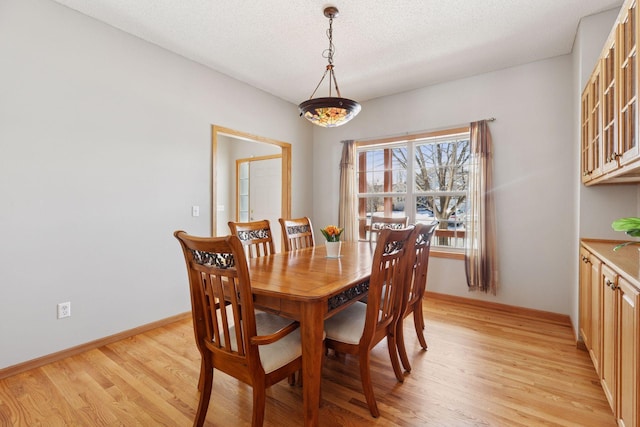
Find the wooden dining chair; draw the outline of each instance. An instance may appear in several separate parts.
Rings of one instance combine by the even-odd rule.
[[[388,217],[372,216],[371,221],[369,228],[369,241],[371,242],[375,241],[374,237],[378,238],[377,237],[381,230],[388,229],[399,229],[406,228],[408,224],[408,217]]]
[[[417,224],[415,227],[415,237],[410,255],[410,261],[408,264],[409,271],[407,275],[405,287],[402,300],[402,314],[398,319],[396,327],[396,342],[399,356],[403,366],[407,372],[411,372],[411,366],[407,355],[404,337],[403,320],[412,313],[416,332],[421,347],[426,351],[427,345],[424,335],[425,325],[423,311],[423,299],[426,288],[428,267],[432,238],[438,224],[438,220],[428,224]]]
[[[303,218],[289,219],[279,218],[286,251],[290,251],[314,246],[315,244],[313,229],[310,219],[307,217],[301,217]]]
[[[254,310],[250,279],[246,256],[240,241],[236,236],[207,238],[191,236],[182,231],[177,231],[173,234],[180,242],[186,263],[190,288],[193,324],[197,346],[201,354],[200,379],[199,383],[200,395],[194,426],[203,426],[206,417],[212,390],[214,368],[219,370],[253,387],[253,405],[252,426],[262,426],[265,412],[265,390],[272,385],[295,374],[302,366],[302,350],[298,323],[273,314]]]
[[[248,258],[253,258],[270,255],[275,253],[275,249],[272,232],[270,227],[270,223],[267,219],[249,222],[235,222],[229,221],[228,224],[232,235],[237,236],[241,242],[246,254]]]
[[[409,259],[409,251],[413,249],[413,229],[392,230],[386,229],[381,231],[374,253],[368,292],[367,303],[357,302],[347,307],[325,321],[326,346],[338,353],[358,355],[362,387],[372,417],[379,417],[379,412],[375,398],[371,379],[370,358],[370,350],[386,337],[392,366],[398,382],[402,382],[404,377],[396,351],[395,334],[396,323],[401,309],[401,294],[404,286]]]
[[[269,220],[259,220],[250,222],[228,222],[229,227],[232,234],[237,236],[242,243],[245,253],[248,258],[253,258],[270,255],[275,253],[275,247]],[[292,385],[296,380],[295,374],[292,374],[289,380]]]

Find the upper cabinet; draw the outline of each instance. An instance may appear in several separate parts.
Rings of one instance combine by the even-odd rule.
[[[637,51],[638,29],[636,24],[638,19],[637,0],[627,0],[624,4],[582,95],[581,104],[581,168],[582,182],[586,185],[617,183],[640,182],[640,149],[638,143],[638,124],[639,120],[638,101],[638,64]]]
[[[618,135],[617,119],[618,115],[617,72],[617,66],[618,60],[616,52],[617,42],[617,31],[613,31],[607,40],[600,64],[602,68],[601,72],[602,78],[602,133],[603,173],[607,173],[615,170],[618,166]]]
[[[618,44],[620,48],[619,63],[618,69],[619,75],[619,140],[618,147],[620,151],[619,162],[621,166],[631,164],[637,160],[639,154],[637,136],[638,119],[637,98],[637,38],[636,17],[637,13],[636,0],[623,7],[617,27]]]
[[[601,125],[602,121],[601,100],[601,61],[599,61],[596,66],[587,86],[582,96],[582,137],[581,141],[582,163],[582,180],[586,183],[601,176],[603,171],[602,166],[602,150]]]

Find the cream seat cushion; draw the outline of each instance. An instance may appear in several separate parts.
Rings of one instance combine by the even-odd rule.
[[[271,372],[292,361],[301,356],[302,352],[300,333],[299,328],[272,344],[258,346],[261,361],[265,373]],[[260,311],[256,311],[255,315],[256,319],[257,335],[268,335],[278,331],[292,322],[291,320],[272,314]],[[230,328],[230,333],[232,337],[231,347],[233,351],[237,351],[238,347],[235,338],[235,325]],[[229,305],[226,310],[229,311]],[[229,319],[233,319],[230,315]]]
[[[325,320],[325,328],[326,338],[336,341],[352,344],[358,344],[362,336],[365,324],[367,304],[360,302],[356,302],[335,315]]]

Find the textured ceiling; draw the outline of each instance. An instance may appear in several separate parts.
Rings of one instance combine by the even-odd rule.
[[[328,19],[323,16],[324,6],[331,4],[337,6],[341,14],[334,20],[335,70],[342,96],[362,101],[446,81],[570,53],[580,19],[586,16],[621,6],[622,0],[346,0],[329,3],[318,0],[186,0],[53,0],[89,16],[296,104],[308,98],[318,83],[327,63],[322,54],[329,44],[326,34]],[[328,87],[324,84],[315,96],[328,96]]]

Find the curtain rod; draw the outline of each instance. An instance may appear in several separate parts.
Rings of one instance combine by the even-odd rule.
[[[358,139],[354,140],[360,142],[365,142],[373,140],[383,139],[390,138],[396,138],[431,132],[436,132],[448,129],[453,129],[468,126],[470,122],[466,124],[451,125],[449,126],[441,127],[437,129],[427,130],[418,131],[406,132],[400,134],[390,135],[379,137],[373,137]],[[497,120],[494,116],[486,119],[476,120],[477,121],[484,120],[488,122],[493,122]],[[352,140],[350,138],[345,140],[342,140],[339,142],[344,143]]]

